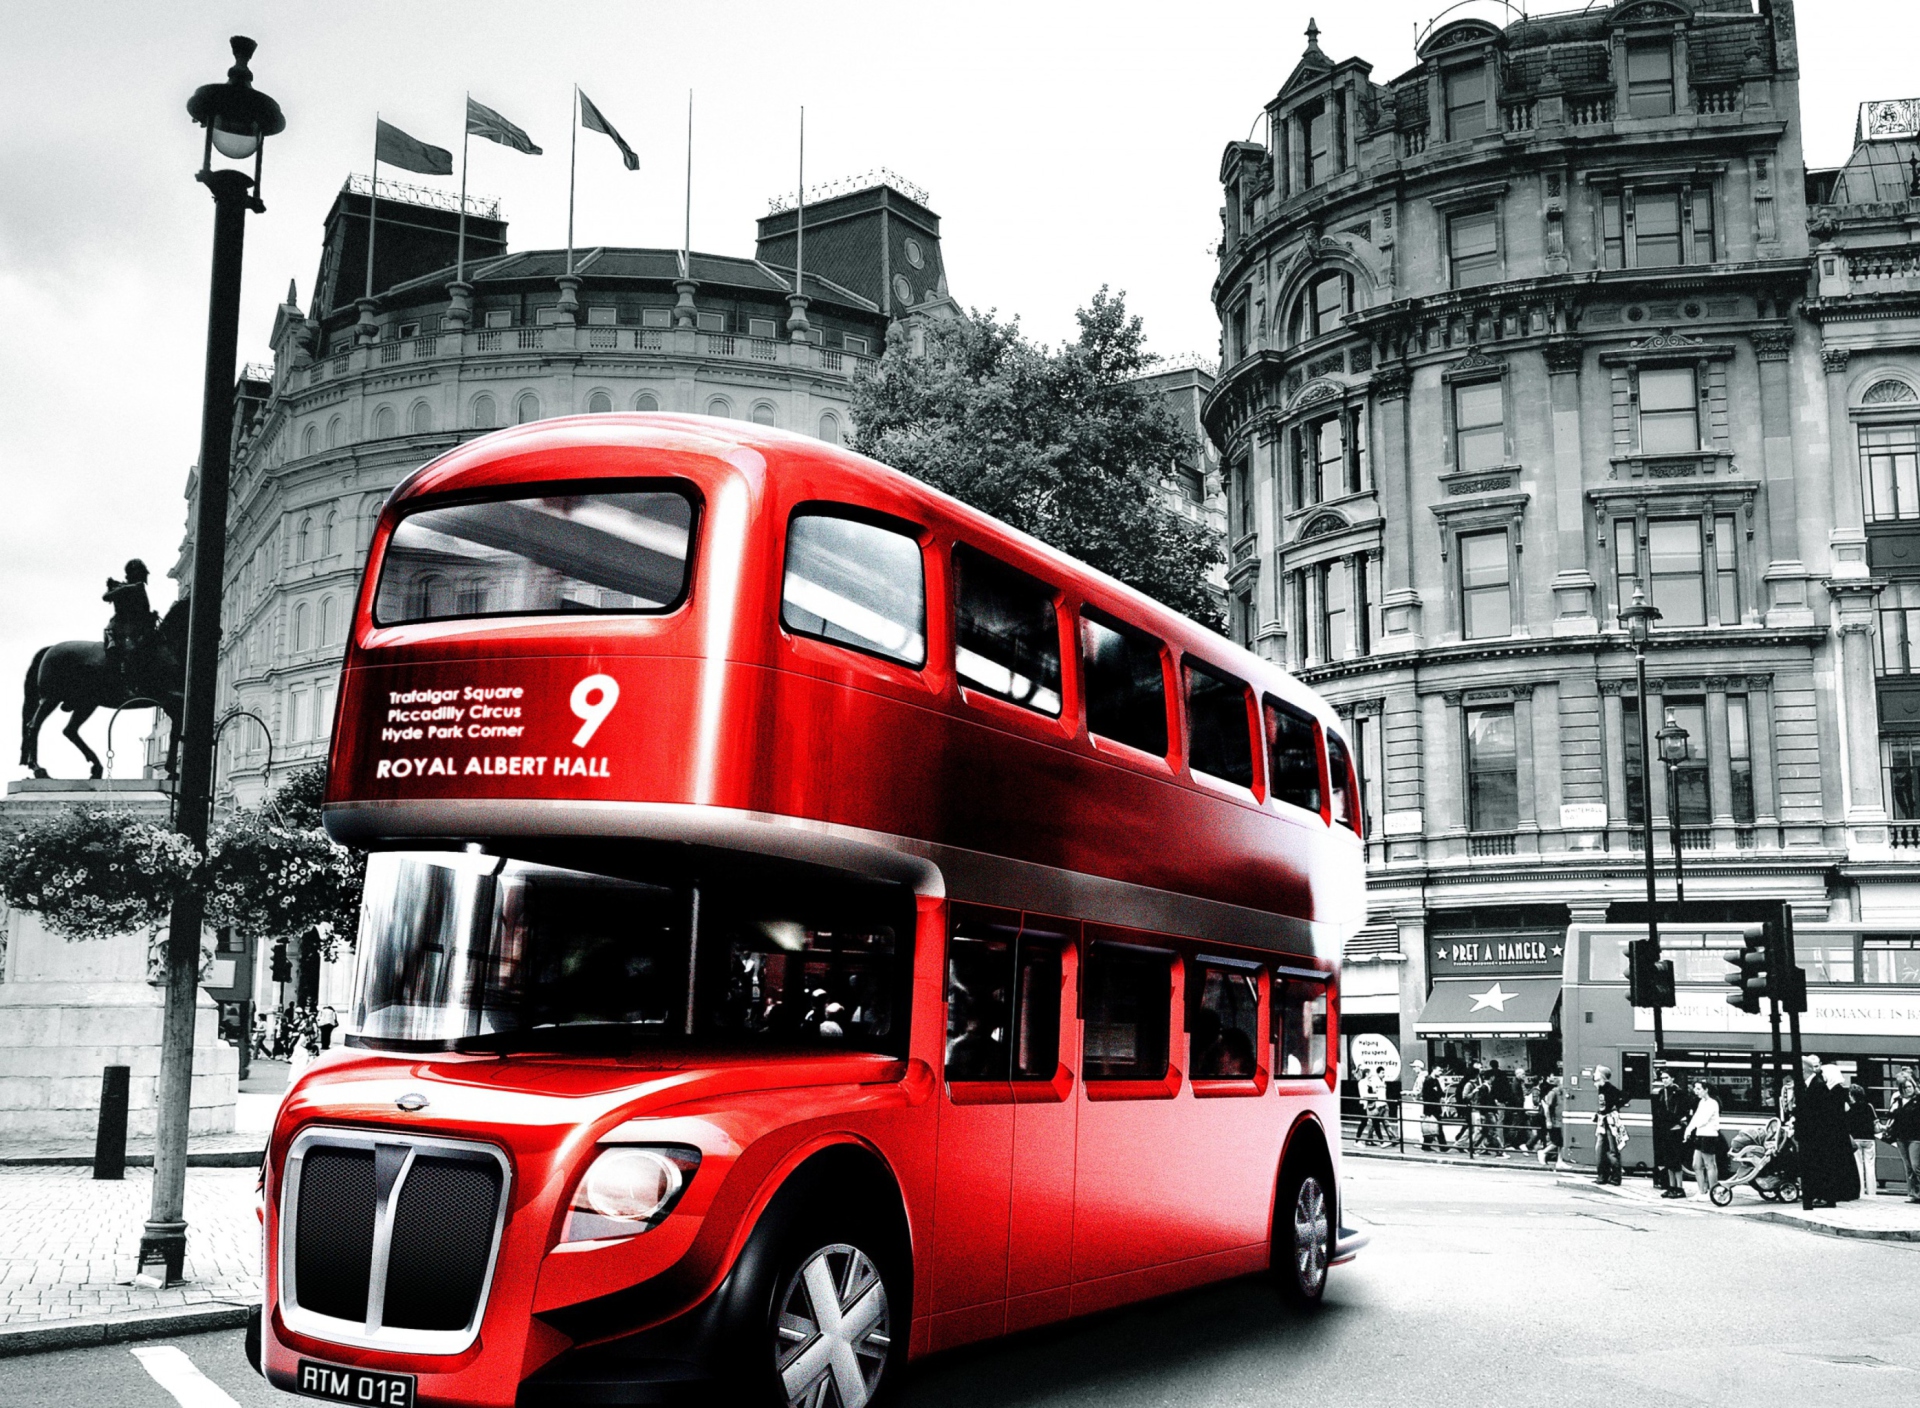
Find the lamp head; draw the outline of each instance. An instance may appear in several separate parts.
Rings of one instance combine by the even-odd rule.
[[[1678,723],[1673,709],[1669,706],[1665,711],[1664,722],[1657,735],[1662,760],[1671,765],[1680,765],[1688,760],[1689,732]]]
[[[284,130],[286,123],[277,102],[252,87],[252,76],[248,63],[257,45],[246,36],[234,36],[230,42],[235,60],[224,83],[200,86],[188,101],[187,109],[192,120],[207,129],[208,149],[202,172],[210,170],[212,151],[218,150],[222,155],[237,160],[259,158],[264,139]]]
[[[1643,645],[1649,640],[1651,623],[1660,617],[1660,611],[1648,603],[1643,588],[1636,585],[1631,603],[1621,606],[1619,614],[1628,631],[1630,637],[1636,645]]]

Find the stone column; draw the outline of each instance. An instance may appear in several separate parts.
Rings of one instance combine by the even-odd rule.
[[[1529,683],[1512,686],[1515,729],[1517,813],[1517,829],[1526,839],[1519,848],[1524,851],[1538,852],[1539,815],[1538,780],[1535,767],[1534,684]]]
[[[1828,401],[1828,430],[1832,488],[1833,525],[1830,534],[1830,570],[1835,577],[1865,577],[1869,574],[1859,467],[1846,400],[1847,370],[1851,354],[1847,347],[1828,346],[1821,349]]]
[[[1599,682],[1603,722],[1603,763],[1609,828],[1623,831],[1630,825],[1627,809],[1627,788],[1625,764],[1625,720],[1622,683],[1618,681],[1604,680]]]
[[[1771,718],[1770,681],[1761,676],[1752,676],[1747,679],[1747,702],[1755,798],[1756,830],[1760,839],[1778,842],[1778,806],[1776,798],[1772,725]]]
[[[1595,612],[1595,581],[1587,567],[1586,516],[1581,450],[1580,371],[1584,348],[1572,339],[1556,339],[1545,346],[1545,360],[1549,374],[1550,420],[1554,478],[1557,573],[1552,584],[1554,604],[1553,635],[1591,635],[1600,629]]]
[[[1730,738],[1727,714],[1727,678],[1712,677],[1707,680],[1706,710],[1708,739],[1706,744],[1709,764],[1709,783],[1714,850],[1734,849],[1730,755]]]
[[[1421,602],[1413,586],[1415,509],[1411,487],[1411,456],[1408,435],[1408,396],[1412,372],[1402,361],[1376,369],[1372,379],[1379,420],[1374,444],[1375,468],[1385,522],[1386,538],[1385,569],[1381,604],[1382,630],[1376,653],[1416,650],[1422,646]]]
[[[1438,819],[1443,835],[1462,837],[1470,830],[1470,816],[1462,707],[1463,692],[1453,691],[1441,695],[1444,711],[1440,744],[1436,750],[1437,758],[1452,774],[1453,786],[1445,786],[1443,779],[1435,779],[1438,784],[1431,792],[1435,798],[1447,797],[1451,803]]]
[[[1806,589],[1808,574],[1802,559],[1792,434],[1792,395],[1789,360],[1796,329],[1789,326],[1762,328],[1751,337],[1758,363],[1769,560],[1764,576],[1767,592],[1762,603],[1763,619],[1769,627],[1805,627],[1814,624]]]
[[[1841,660],[1836,692],[1844,741],[1848,794],[1847,817],[1850,847],[1884,847],[1889,843],[1886,829],[1887,813],[1882,801],[1877,716],[1877,696],[1871,645],[1875,597],[1885,583],[1871,578],[1836,578],[1826,584],[1834,608]]]

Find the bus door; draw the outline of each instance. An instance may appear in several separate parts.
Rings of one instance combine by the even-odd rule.
[[[1076,1120],[1074,1053],[1060,1036],[1073,1030],[1079,924],[1027,913],[1023,920],[1015,961],[1012,1082],[1015,1105],[1009,1251],[1007,1328],[1010,1332],[1065,1317],[1070,1311]]]
[[[932,1274],[932,1348],[939,1350],[1003,1332],[1012,1198],[1015,1114],[1011,1068],[1016,955],[1020,930],[1019,912],[955,904],[947,950],[945,1055],[936,1164]]]
[[[1175,950],[1153,945],[1150,936],[1088,924],[1079,987],[1083,1031],[1081,1104],[1077,1134],[1073,1252],[1074,1314],[1120,1303],[1160,1288],[1108,1279],[1183,1260],[1195,1253],[1190,1209],[1207,1198],[1211,1169],[1189,1138],[1189,1102],[1178,1099],[1183,1078],[1172,1047],[1173,1017],[1184,986]]]

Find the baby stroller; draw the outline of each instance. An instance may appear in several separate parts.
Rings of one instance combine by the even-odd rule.
[[[1711,1200],[1715,1206],[1724,1207],[1731,1203],[1735,1186],[1750,1186],[1764,1201],[1793,1202],[1800,1197],[1797,1145],[1776,1117],[1759,1132],[1736,1135],[1730,1147],[1731,1173],[1711,1191]]]

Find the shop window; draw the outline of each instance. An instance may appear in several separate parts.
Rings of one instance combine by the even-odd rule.
[[[954,548],[957,674],[965,685],[1036,712],[1056,716],[1061,712],[1059,642],[1053,588],[962,543]]]
[[[1513,629],[1509,535],[1505,528],[1488,531],[1461,534],[1458,541],[1463,636],[1468,639],[1510,637]]]
[[[1252,1080],[1256,1073],[1259,1030],[1259,985],[1257,972],[1203,961],[1194,963],[1187,978],[1192,996],[1189,1023],[1191,1077],[1196,1080]]]
[[[793,517],[789,531],[781,614],[786,629],[919,667],[925,663],[925,591],[920,544],[906,534],[871,523],[823,513],[799,513]]]
[[[1451,142],[1482,135],[1489,130],[1487,111],[1487,67],[1482,63],[1450,70],[1445,77],[1445,93],[1447,137]]]
[[[1752,825],[1756,816],[1749,702],[1747,696],[1734,695],[1727,698],[1729,742],[1729,763],[1732,816],[1737,824]]]
[[[1501,277],[1496,215],[1492,210],[1451,216],[1448,222],[1448,235],[1452,288],[1464,288],[1496,281]]]
[[[1274,1026],[1277,1073],[1283,1077],[1324,1077],[1327,1068],[1328,996],[1325,983],[1287,977],[1276,979],[1275,1021]]]
[[[1667,40],[1630,42],[1627,47],[1628,111],[1632,117],[1652,117],[1671,116],[1675,111],[1675,80],[1672,44]]]
[[[1276,799],[1318,814],[1321,809],[1322,798],[1317,726],[1309,715],[1268,695],[1264,701],[1264,718],[1269,766],[1270,793]]]
[[[1506,462],[1503,382],[1492,380],[1459,385],[1452,388],[1455,429],[1455,470],[1459,472],[1477,472],[1501,466]]]
[[[1168,749],[1168,730],[1161,642],[1148,634],[1114,620],[1083,612],[1081,619],[1083,682],[1089,732],[1157,756],[1164,756]]]
[[[1638,375],[1640,451],[1647,455],[1696,453],[1700,447],[1696,377],[1693,367],[1643,368]]]
[[[1251,790],[1254,780],[1252,742],[1247,705],[1249,692],[1245,683],[1213,668],[1189,659],[1185,665],[1188,702],[1189,764],[1192,769]]]
[[[1469,829],[1474,832],[1488,833],[1511,832],[1517,828],[1517,755],[1513,706],[1466,710],[1465,714]]]
[[[1098,941],[1089,947],[1084,980],[1084,1075],[1087,1080],[1162,1080],[1167,1076],[1171,1019],[1171,953]]]
[[[1860,446],[1867,516],[1870,521],[1889,521],[1920,518],[1920,425],[1861,427]]]

